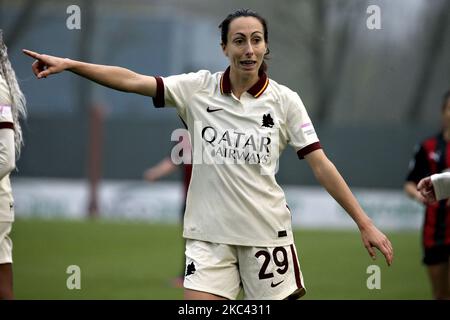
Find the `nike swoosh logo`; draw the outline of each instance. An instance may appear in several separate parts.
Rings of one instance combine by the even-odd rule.
[[[223,110],[222,108],[212,109],[208,106],[207,108],[207,112],[210,113],[218,111]]]
[[[272,281],[271,286],[273,288],[278,286],[279,285],[283,282],[285,281],[283,280],[279,282],[274,284]]]

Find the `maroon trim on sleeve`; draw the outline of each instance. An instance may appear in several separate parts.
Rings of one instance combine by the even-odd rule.
[[[156,94],[155,98],[154,96],[153,99],[153,103],[156,108],[161,108],[165,106],[164,91],[164,83],[162,78],[158,76],[156,77],[155,77],[157,85]]]
[[[0,122],[0,129],[10,129],[14,130],[14,124],[10,122]]]
[[[304,155],[305,156],[313,151],[317,150],[322,148],[320,144],[320,142],[316,142],[311,144],[303,148],[298,151],[297,150],[297,154],[299,158],[300,159],[304,159]]]

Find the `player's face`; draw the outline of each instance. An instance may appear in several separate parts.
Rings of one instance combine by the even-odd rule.
[[[258,71],[262,63],[267,49],[267,45],[264,39],[264,33],[263,26],[256,17],[240,17],[233,20],[230,24],[228,34],[228,43],[223,46],[223,50],[230,62],[231,73],[232,72],[242,76],[258,76]]]
[[[443,125],[445,129],[449,129],[450,127],[450,99],[447,99],[447,102],[442,114],[443,120]]]

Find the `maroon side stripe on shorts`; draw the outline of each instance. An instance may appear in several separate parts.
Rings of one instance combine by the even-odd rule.
[[[292,256],[292,258],[294,266],[294,270],[296,282],[298,289],[303,289],[303,287],[301,283],[300,273],[300,269],[298,263],[298,262],[293,244],[290,245]]]

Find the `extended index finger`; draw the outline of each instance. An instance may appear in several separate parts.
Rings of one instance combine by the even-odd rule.
[[[33,51],[25,49],[21,50],[23,51],[23,53],[33,58],[38,59],[39,59],[40,54],[37,53]]]

